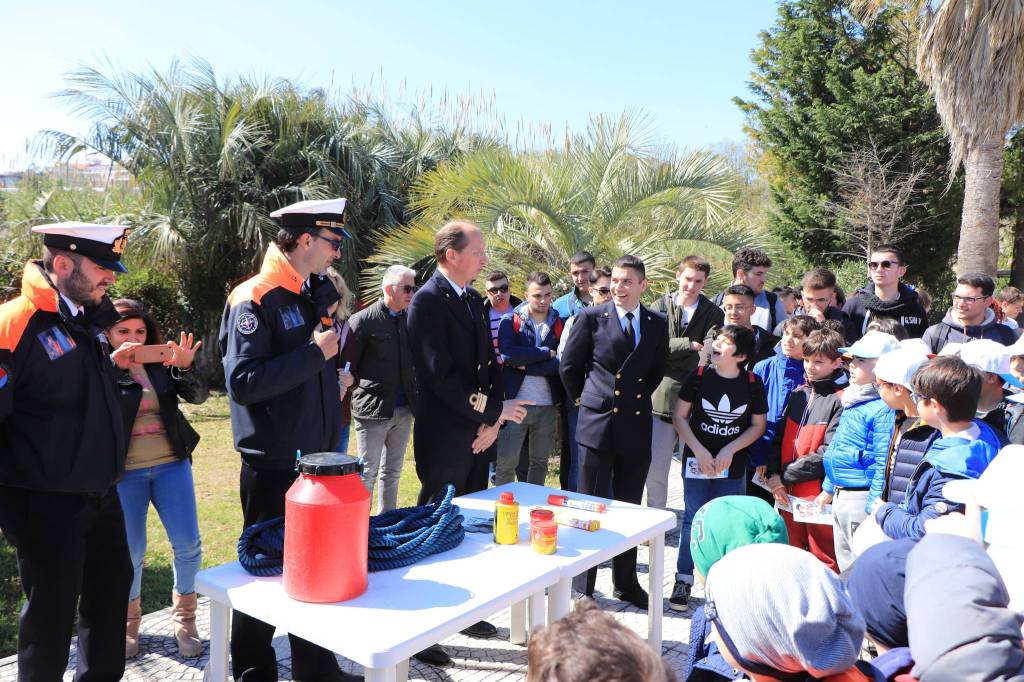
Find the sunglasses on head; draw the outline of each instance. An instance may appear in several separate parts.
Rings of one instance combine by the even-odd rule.
[[[875,270],[879,268],[888,269],[897,266],[901,263],[888,260],[883,260],[881,261],[869,261],[868,264],[869,270]]]
[[[491,287],[486,289],[487,292],[492,294],[503,293],[507,293],[509,290],[509,284],[504,284],[506,285],[502,285],[495,287]]]

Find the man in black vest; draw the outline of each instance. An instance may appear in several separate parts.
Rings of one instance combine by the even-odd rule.
[[[498,367],[481,298],[469,285],[487,263],[484,239],[478,227],[469,222],[455,221],[444,226],[435,236],[436,273],[414,296],[407,313],[407,324],[419,392],[414,424],[414,452],[416,471],[421,483],[418,504],[426,504],[454,484],[457,496],[487,488],[488,463],[486,452],[496,440],[501,424],[508,419],[520,424],[526,415],[525,400],[503,400]],[[418,660],[439,665],[450,660],[441,647],[433,646],[417,655]],[[493,625],[481,621],[464,632],[477,636],[492,636],[496,631]]]
[[[663,378],[668,352],[668,332],[665,317],[640,305],[640,297],[648,286],[643,261],[627,254],[617,261],[612,270],[612,302],[580,310],[563,352],[560,371],[569,398],[580,406],[576,434],[580,457],[578,492],[607,497],[613,489],[614,499],[640,504],[651,458],[652,416],[651,395]],[[614,596],[643,609],[647,609],[648,597],[636,577],[636,550],[632,549],[613,559]],[[585,594],[592,594],[596,573],[593,569],[587,575]]]

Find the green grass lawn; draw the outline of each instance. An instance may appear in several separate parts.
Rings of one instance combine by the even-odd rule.
[[[203,545],[203,567],[214,566],[237,559],[236,546],[242,522],[238,491],[239,455],[234,451],[227,398],[222,394],[216,394],[200,406],[183,405],[184,412],[201,437],[193,462],[200,527]],[[148,520],[148,542],[142,585],[143,614],[169,607],[173,580],[171,548],[155,510],[151,508]],[[16,646],[17,618],[22,599],[13,549],[0,537],[0,657],[14,653]],[[400,483],[399,506],[415,505],[419,487],[412,458],[412,445],[410,441]],[[549,466],[548,483],[558,487],[558,458],[554,456]],[[353,431],[350,440],[349,452],[355,455],[356,441]]]

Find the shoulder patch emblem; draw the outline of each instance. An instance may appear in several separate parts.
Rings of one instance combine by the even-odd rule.
[[[9,370],[4,365],[0,365],[0,390],[4,389],[8,384],[10,380]]]
[[[242,334],[247,335],[252,334],[258,327],[258,318],[252,313],[246,312],[239,315],[236,325],[237,330]]]
[[[40,342],[45,350],[50,360],[56,360],[75,349],[77,345],[73,338],[59,325],[57,325],[37,334],[37,338]]]

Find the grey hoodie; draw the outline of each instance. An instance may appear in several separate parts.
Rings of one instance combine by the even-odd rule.
[[[912,674],[920,682],[1024,682],[1024,649],[1022,645],[1021,620],[1008,608],[1009,594],[993,562],[977,542],[958,536],[929,532],[908,555],[906,568],[905,599],[910,647],[915,663]]]
[[[947,343],[963,343],[977,339],[987,339],[994,340],[1004,345],[1012,345],[1018,336],[1017,332],[1004,324],[996,322],[995,315],[992,310],[986,310],[985,317],[981,324],[975,325],[963,326],[952,317],[952,312],[948,311],[941,322],[928,328],[921,339],[931,348],[932,353],[939,353]]]

